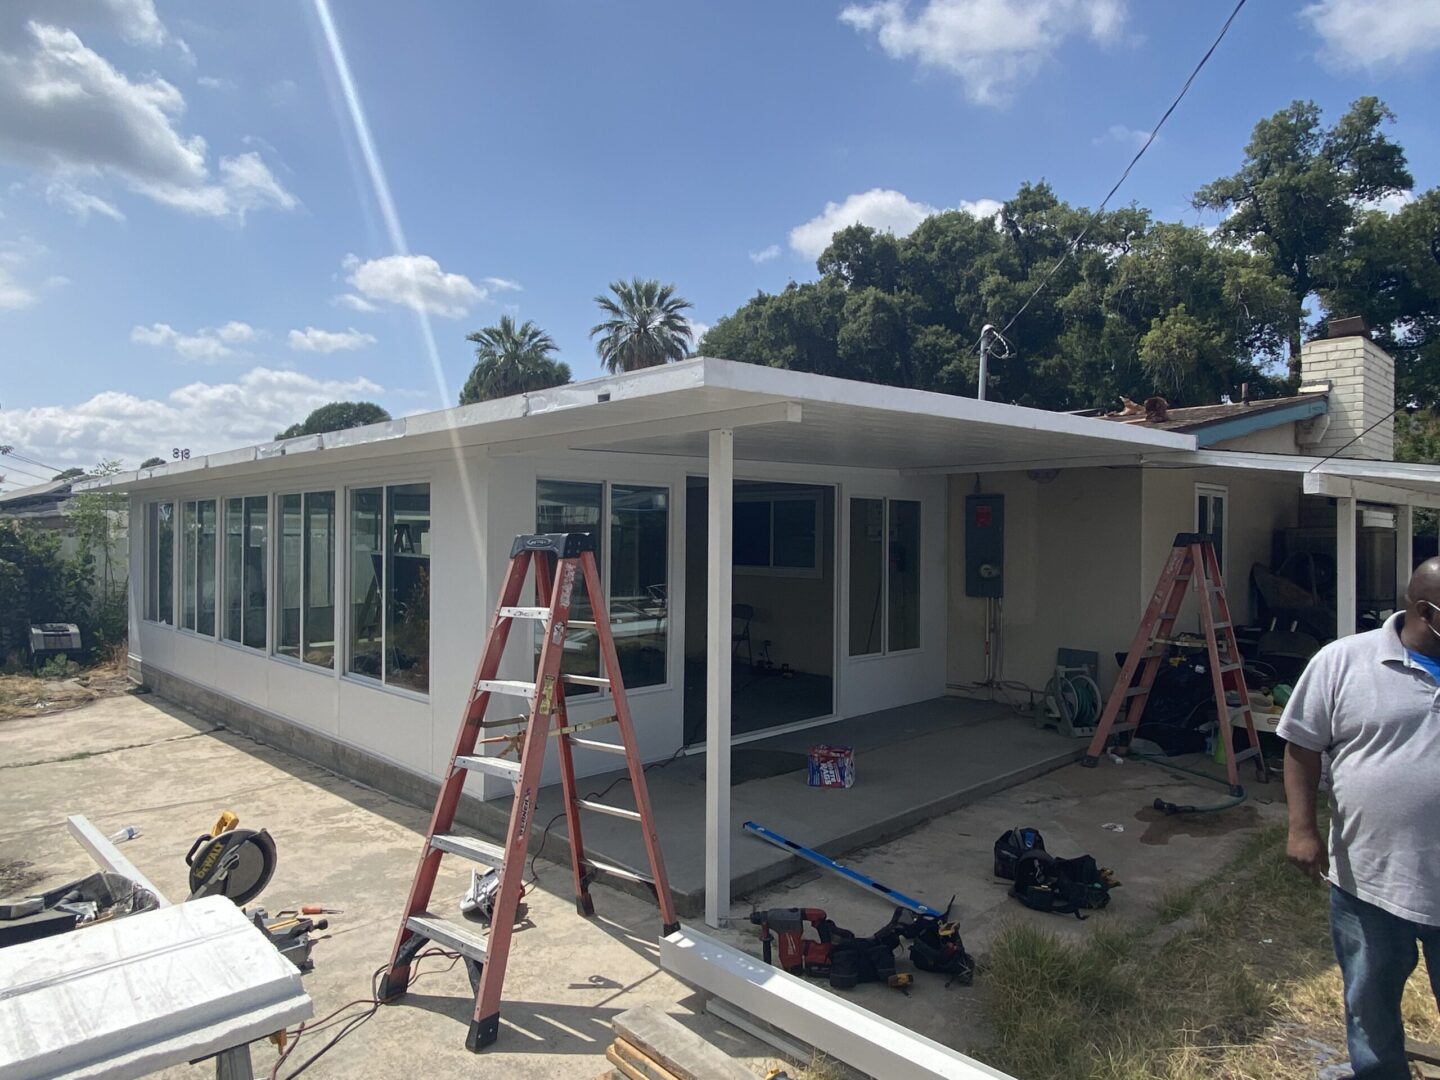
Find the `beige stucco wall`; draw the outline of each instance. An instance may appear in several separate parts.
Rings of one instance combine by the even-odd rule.
[[[1141,609],[1139,576],[1141,471],[1137,469],[1083,469],[1062,471],[1049,483],[1038,483],[1022,472],[982,476],[982,491],[1005,494],[1005,597],[1003,603],[1003,677],[1041,688],[1053,672],[1058,647],[1098,650],[1102,689],[1108,689],[1118,670],[1112,653],[1129,643]],[[984,599],[964,596],[964,501],[975,485],[974,474],[950,476],[949,522],[950,600],[947,681],[952,687],[976,683],[984,677]]]
[[[1204,448],[1209,449],[1260,453],[1295,454],[1303,452],[1297,441],[1295,423],[1287,423],[1279,426],[1236,438],[1224,440]]]

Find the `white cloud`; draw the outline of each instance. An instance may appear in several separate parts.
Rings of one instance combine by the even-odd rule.
[[[27,9],[21,3],[0,20],[0,160],[38,169],[44,175],[62,180],[78,191],[81,178],[89,184],[112,180],[161,203],[198,215],[242,218],[247,211],[263,207],[294,208],[298,200],[280,185],[258,154],[246,153],[218,159],[218,176],[211,172],[207,142],[201,135],[184,135],[178,126],[186,107],[184,95],[172,84],[153,72],[133,80],[83,42],[75,31],[48,22],[73,10],[109,13],[110,25],[128,29],[130,38],[151,43],[164,39],[163,25],[148,20],[155,13],[149,0],[61,0],[60,6],[39,7],[36,19],[17,24],[12,12]]]
[[[1091,142],[1096,145],[1109,142],[1119,143],[1138,150],[1150,139],[1151,132],[1144,130],[1134,129],[1122,124],[1114,124],[1109,127],[1104,135],[1095,137]]]
[[[155,323],[148,326],[134,326],[129,337],[132,343],[173,348],[176,353],[187,360],[215,361],[234,355],[237,350],[232,347],[250,342],[258,336],[258,332],[247,323],[232,321],[217,328],[203,328],[192,334],[181,333],[166,323]]]
[[[1440,4],[1433,0],[1320,0],[1303,8],[1299,15],[1324,42],[1324,58],[1341,67],[1376,69],[1417,60],[1425,54],[1440,50]]]
[[[368,313],[373,313],[380,310],[377,305],[357,295],[350,293],[346,293],[335,297],[333,302],[339,305],[350,308],[351,310]]]
[[[1416,201],[1413,191],[1406,189],[1383,196],[1375,200],[1359,203],[1358,208],[1364,210],[1377,210],[1387,215],[1394,215],[1410,203]]]
[[[436,259],[423,255],[392,255],[365,261],[352,254],[344,259],[342,265],[349,272],[347,280],[365,300],[406,306],[416,310],[456,319],[467,314],[471,307],[488,298],[488,291],[461,274],[443,271]]]
[[[221,90],[234,90],[237,86],[233,80],[211,76],[202,75],[196,78],[197,85],[205,89],[220,91]]]
[[[92,193],[84,191],[68,180],[56,179],[46,185],[45,194],[47,201],[68,211],[83,221],[88,220],[91,214],[97,213],[116,221],[125,221],[125,215],[112,203]]]
[[[762,264],[773,260],[779,256],[781,252],[779,244],[771,244],[759,251],[753,251],[749,252],[749,257],[752,262],[756,264]]]
[[[172,447],[188,447],[195,455],[267,441],[279,431],[321,405],[337,400],[374,399],[385,391],[369,379],[321,380],[302,373],[256,367],[228,383],[195,382],[178,388],[161,398],[147,399],[120,391],[104,391],[80,404],[68,407],[48,406],[0,411],[0,441],[24,446],[32,457],[60,465],[90,465],[104,457],[119,457],[131,467],[155,454],[168,458]]]
[[[698,349],[700,342],[704,335],[714,325],[698,320],[691,319],[690,322],[690,327],[692,331],[692,355],[699,355],[694,350]]]
[[[37,260],[47,254],[47,250],[27,237],[16,240],[0,241],[0,310],[19,310],[30,307],[39,301],[40,295],[36,287],[24,280],[26,271]],[[59,275],[52,275],[43,281],[42,289],[59,287],[68,284],[68,279]]]
[[[986,198],[975,200],[961,200],[956,208],[965,212],[977,218],[993,218],[1003,210],[1004,205],[1002,201]]]
[[[811,259],[817,258],[829,244],[834,232],[854,224],[862,224],[900,236],[906,236],[927,217],[938,212],[937,208],[924,203],[911,200],[900,192],[888,189],[875,188],[866,192],[850,195],[840,203],[827,202],[821,214],[791,229],[789,235],[789,245],[797,253]]]
[[[491,276],[482,279],[485,284],[499,291],[523,291],[522,286],[517,282],[511,279]]]
[[[0,43],[21,33],[31,19],[48,25],[93,27],[103,32],[117,35],[130,44],[157,47],[173,40],[183,53],[190,51],[183,41],[172,39],[160,18],[152,0],[6,0],[0,7]]]
[[[328,331],[311,326],[301,330],[293,329],[288,332],[288,345],[293,350],[323,353],[327,354],[337,351],[358,349],[376,344],[377,340],[373,335],[350,328],[343,331]]]
[[[1016,85],[1043,67],[1067,38],[1086,37],[1105,44],[1118,39],[1125,21],[1127,0],[923,0],[913,14],[908,0],[875,0],[865,3],[853,3],[841,10],[840,19],[862,33],[873,33],[884,52],[896,60],[913,60],[923,67],[938,68],[959,77],[969,99],[982,104],[1002,104]]]

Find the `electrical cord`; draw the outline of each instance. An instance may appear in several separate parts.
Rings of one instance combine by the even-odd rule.
[[[543,829],[540,843],[530,857],[529,862],[530,876],[522,888],[527,891],[532,886],[538,883],[537,859],[543,852],[553,825],[566,815],[563,809],[551,818]],[[606,787],[598,792],[591,792],[581,797],[587,801],[602,799],[617,785],[630,779],[627,773],[613,779]],[[682,744],[669,758],[642,766],[642,773],[667,766],[675,761],[684,753],[685,748]]]

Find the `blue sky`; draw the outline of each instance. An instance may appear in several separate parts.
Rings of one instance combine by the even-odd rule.
[[[464,335],[509,311],[550,331],[578,379],[599,373],[587,330],[596,320],[592,297],[614,278],[638,275],[674,281],[707,325],[760,290],[814,277],[813,257],[831,228],[857,220],[905,232],[931,207],[987,208],[1026,180],[1049,179],[1063,199],[1091,206],[1104,194],[1230,11],[1231,0],[1179,4],[1118,0],[813,0],[710,3],[477,3],[461,0],[398,4],[330,0],[330,10],[406,245],[399,249],[361,145],[316,0],[244,4],[171,0],[6,0],[0,18],[0,443],[59,468],[116,455],[130,464],[180,445],[199,453],[261,440],[328,399],[370,397],[398,415],[450,404],[473,359]],[[1297,98],[1313,98],[1331,120],[1357,95],[1376,92],[1391,106],[1420,191],[1440,175],[1440,6],[1432,0],[1253,0],[1121,193],[1169,219],[1202,222],[1187,201],[1195,187],[1236,167],[1252,123]],[[46,470],[5,460],[7,489]]]

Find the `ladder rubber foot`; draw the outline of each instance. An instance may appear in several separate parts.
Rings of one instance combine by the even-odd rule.
[[[466,1049],[476,1054],[493,1043],[498,1039],[499,1013],[497,1012],[486,1018],[472,1020],[466,1039]]]
[[[679,931],[680,927],[680,923],[677,920],[675,923],[662,924],[662,936],[668,936]]]
[[[1241,785],[1235,785],[1230,788],[1230,796],[1237,798],[1244,798],[1246,794],[1244,787]]]
[[[576,905],[577,913],[584,917],[588,917],[593,916],[595,912],[593,900],[588,892],[579,894],[576,899]]]
[[[410,979],[410,973],[407,967],[398,978],[392,978],[394,972],[387,972],[380,981],[378,989],[378,999],[385,1004],[390,1004],[399,1000],[407,992]]]
[[[1090,768],[1095,768],[1098,766],[1099,758],[1095,756],[1087,755],[1081,759],[1080,763],[1083,767]]]

